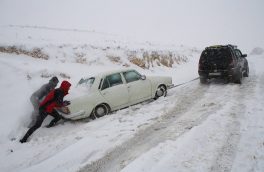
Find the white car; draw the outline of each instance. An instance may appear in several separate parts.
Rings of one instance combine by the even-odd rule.
[[[65,118],[75,120],[89,117],[93,118],[97,118],[108,114],[109,112],[124,108],[144,101],[150,99],[156,99],[162,96],[166,96],[168,87],[169,89],[172,85],[172,77],[155,76],[151,76],[147,77],[137,72],[136,70],[131,69],[129,70],[121,70],[108,72],[99,74],[94,77],[89,77],[85,79],[81,79],[78,84],[76,90],[81,90],[79,96],[71,100],[71,104],[66,108],[62,114]]]

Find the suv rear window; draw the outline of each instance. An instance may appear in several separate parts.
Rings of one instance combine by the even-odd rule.
[[[225,61],[230,62],[231,60],[232,55],[231,54],[230,50],[227,48],[210,48],[212,49],[207,49],[203,51],[201,57],[202,61]]]

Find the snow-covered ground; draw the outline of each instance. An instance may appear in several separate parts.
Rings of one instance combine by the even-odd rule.
[[[249,56],[250,77],[244,79],[242,85],[232,84],[225,84],[220,81],[214,81],[208,85],[202,85],[196,80],[170,90],[167,97],[152,101],[145,102],[113,113],[107,116],[91,121],[66,122],[51,128],[42,127],[35,132],[26,144],[19,143],[19,139],[25,134],[32,109],[29,99],[30,95],[43,84],[47,82],[52,75],[58,76],[60,81],[67,79],[73,84],[71,91],[81,77],[92,75],[99,72],[119,68],[125,68],[126,66],[115,63],[106,58],[109,54],[121,57],[122,64],[126,64],[144,74],[149,75],[163,75],[172,76],[174,84],[184,83],[198,77],[197,69],[200,52],[192,47],[169,45],[159,45],[146,42],[132,42],[114,35],[85,31],[65,30],[50,28],[7,26],[1,27],[0,38],[0,46],[10,46],[15,45],[24,49],[40,48],[50,56],[48,60],[38,59],[22,54],[14,54],[0,53],[0,91],[1,95],[0,104],[0,171],[6,171],[10,172],[23,171],[28,172],[33,171],[124,171],[128,172],[143,171],[228,171],[264,171],[264,95],[264,55]],[[149,51],[170,51],[176,54],[183,55],[189,60],[175,65],[171,68],[157,65],[148,69],[143,69],[133,64],[128,60],[125,51],[138,51],[142,49]],[[86,60],[84,64],[76,60],[76,52],[82,52]],[[49,117],[43,123],[47,123],[53,118]]]

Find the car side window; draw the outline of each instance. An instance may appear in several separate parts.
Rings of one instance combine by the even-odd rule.
[[[134,71],[127,71],[129,72],[124,72],[123,74],[125,78],[127,83],[135,81],[140,80],[141,76],[141,75]]]
[[[121,74],[119,73],[114,74],[110,75],[105,78],[102,86],[102,90],[103,90],[110,87],[118,85],[123,84],[122,77],[121,79]]]
[[[107,78],[105,78],[103,82],[101,90],[103,90],[110,87],[110,86],[109,82]]]

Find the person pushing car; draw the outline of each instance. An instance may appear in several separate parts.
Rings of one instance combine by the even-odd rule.
[[[32,103],[34,109],[31,115],[31,121],[28,127],[29,128],[31,128],[35,123],[37,119],[37,117],[39,113],[39,106],[42,100],[46,97],[48,93],[54,89],[56,89],[55,88],[59,82],[58,78],[55,76],[51,78],[47,84],[45,84],[39,89],[32,94],[30,98],[30,102]]]
[[[62,107],[66,106],[70,104],[70,101],[63,101],[64,96],[66,96],[67,95],[71,85],[68,81],[63,81],[61,84],[60,88],[55,89],[49,92],[47,96],[45,98],[40,104],[39,110],[39,114],[35,123],[27,132],[24,136],[20,141],[22,143],[26,142],[29,136],[36,130],[41,126],[44,120],[47,116],[48,115],[50,115],[54,117],[54,119],[49,123],[48,128],[54,126],[59,120],[63,118],[55,109],[55,108]]]

